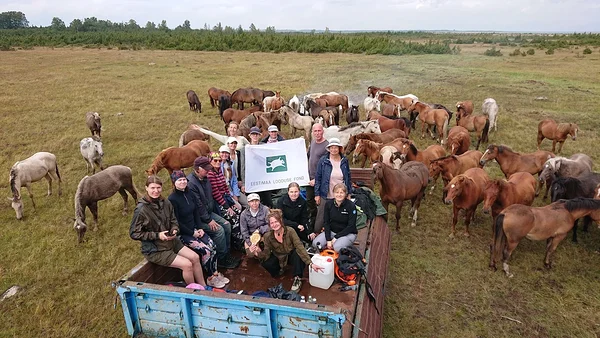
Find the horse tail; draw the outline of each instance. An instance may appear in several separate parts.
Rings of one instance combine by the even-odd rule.
[[[490,126],[490,122],[489,117],[487,120],[486,118],[486,123],[483,130],[482,137],[482,142],[488,143],[488,135]]]
[[[449,119],[451,119],[447,116],[445,120],[443,125],[443,129],[442,144],[444,143],[444,140],[446,140],[448,135],[448,131]]]
[[[503,228],[503,225],[505,216],[502,212],[501,214],[497,216],[494,222],[494,235],[493,240],[492,257],[497,257],[502,258],[504,249],[506,245],[507,238]]]
[[[62,179],[59,172],[58,164],[56,162],[55,164],[55,169],[57,177],[58,177],[59,181],[63,180]]]
[[[186,132],[183,132],[180,137],[179,139],[178,146],[178,147],[182,147],[184,144],[183,145],[184,141],[184,137]]]

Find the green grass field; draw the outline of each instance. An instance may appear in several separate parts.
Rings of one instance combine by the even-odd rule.
[[[478,114],[485,97],[494,97],[500,105],[498,133],[491,133],[490,142],[505,144],[522,153],[536,150],[537,121],[549,117],[564,122],[577,122],[581,130],[577,141],[568,140],[563,147],[563,156],[581,152],[591,155],[599,171],[600,152],[598,148],[600,73],[598,49],[582,58],[575,50],[557,50],[554,55],[546,55],[539,49],[534,56],[506,57],[514,48],[503,50],[504,57],[485,57],[481,53],[490,46],[462,46],[461,55],[379,56],[332,54],[287,54],[59,49],[40,49],[0,53],[0,142],[2,149],[0,163],[5,179],[0,182],[0,191],[9,197],[8,172],[14,163],[42,150],[56,153],[63,181],[63,195],[46,197],[45,180],[32,185],[38,211],[33,212],[31,201],[23,189],[25,219],[18,222],[8,200],[0,204],[0,293],[15,284],[25,289],[20,295],[0,303],[0,337],[127,337],[120,303],[114,310],[116,292],[109,285],[141,260],[140,245],[127,236],[131,215],[121,216],[121,199],[118,195],[99,203],[100,224],[98,232],[88,231],[85,243],[78,246],[72,220],[74,216],[73,196],[79,180],[87,173],[79,151],[79,140],[90,135],[84,119],[86,111],[98,111],[102,116],[105,165],[122,164],[132,168],[138,190],[143,191],[144,173],[159,150],[176,145],[180,134],[193,122],[217,131],[224,131],[216,109],[210,107],[206,91],[212,86],[231,90],[248,86],[281,91],[284,98],[315,91],[336,91],[348,94],[354,103],[362,103],[369,85],[391,86],[399,94],[415,93],[422,101],[443,104],[452,110],[457,101],[471,99]],[[406,206],[399,233],[394,233],[385,307],[385,337],[597,337],[600,333],[600,273],[599,266],[600,230],[593,226],[588,234],[581,232],[578,245],[565,239],[555,253],[553,270],[543,269],[545,242],[522,241],[511,260],[512,279],[488,269],[491,217],[478,210],[469,238],[449,238],[452,207],[442,204],[440,186],[421,205],[417,227],[410,228]],[[194,88],[203,103],[201,116],[189,111],[185,92]],[[497,164],[491,163],[485,168],[493,178],[502,176]],[[412,136],[421,148],[434,143],[431,139],[420,139],[416,132]],[[456,229],[459,235],[465,226],[461,219]],[[544,141],[542,148],[550,151],[552,142]],[[543,101],[534,100],[542,95],[549,99]],[[538,198],[535,205],[548,203]],[[167,181],[165,170],[159,174]],[[282,133],[289,136],[289,126]]]

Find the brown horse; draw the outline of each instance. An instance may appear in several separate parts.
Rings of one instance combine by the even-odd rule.
[[[403,165],[398,171],[381,163],[374,164],[373,169],[376,177],[381,183],[380,195],[383,206],[387,210],[389,216],[389,204],[392,203],[396,205],[396,230],[399,230],[402,206],[404,201],[410,199],[412,203],[411,213],[413,220],[410,226],[416,226],[418,209],[428,183],[429,177],[427,167],[419,162],[413,162]]]
[[[399,111],[407,110],[414,102],[418,101],[418,97],[412,94],[409,94],[401,96],[396,95],[389,92],[380,91],[377,97],[378,100],[386,103],[394,105],[397,109],[399,115]],[[383,106],[382,109],[383,111]]]
[[[392,129],[399,129],[403,131],[408,136],[410,133],[411,128],[410,127],[410,122],[406,117],[398,118],[391,118],[382,116],[377,119],[379,122],[382,132]]]
[[[359,139],[366,139],[380,143],[385,143],[390,142],[398,138],[405,138],[408,136],[401,130],[396,129],[392,129],[387,131],[380,134],[368,133],[363,133],[351,136],[348,142],[345,147],[345,155],[348,156],[355,150],[356,144]]]
[[[239,125],[244,118],[253,113],[257,111],[261,111],[263,107],[261,102],[261,104],[252,106],[246,109],[242,110],[231,108],[226,109],[223,113],[223,120],[227,126],[231,121],[236,121]]]
[[[264,98],[264,94],[262,90],[255,88],[239,88],[231,94],[231,104],[238,103],[238,109],[244,109],[244,103],[258,104],[262,102]]]
[[[537,148],[539,151],[541,142],[546,138],[553,141],[552,150],[554,154],[556,143],[559,143],[558,153],[560,153],[562,148],[563,144],[569,135],[572,137],[572,140],[576,140],[578,129],[579,131],[577,124],[571,123],[558,123],[552,119],[543,119],[538,125]]]
[[[439,145],[432,145],[421,151],[418,150],[412,141],[406,139],[402,140],[402,145],[400,149],[401,154],[405,157],[407,161],[417,161],[429,166],[430,162],[446,155],[444,148]]]
[[[507,207],[514,204],[521,204],[530,206],[533,202],[535,198],[536,180],[530,173],[524,172],[518,172],[511,175],[508,180],[502,179],[490,180],[485,187],[483,211],[486,215],[491,211],[494,220],[500,212]]]
[[[343,94],[326,94],[319,97],[319,99],[325,100],[327,104],[325,106],[332,107],[342,106],[341,113],[343,115],[347,113],[349,107],[348,100],[348,96],[347,96]],[[336,125],[339,125],[339,115],[336,121]]]
[[[393,91],[391,87],[382,87],[382,88],[374,86],[369,86],[367,90],[368,94],[368,97],[372,97],[375,98],[376,94],[381,91],[383,92],[392,93],[393,93]]]
[[[393,146],[398,152],[402,146],[402,140],[407,140],[404,138],[399,138],[394,140],[387,143],[380,143],[366,139],[359,139],[356,144],[356,147],[352,158],[354,164],[359,156],[359,155],[364,154],[364,159],[361,167],[364,168],[367,160],[368,159],[373,163],[377,162],[380,158],[380,151],[383,147],[388,146]]]
[[[462,126],[470,132],[476,132],[478,139],[476,147],[477,151],[481,142],[487,143],[488,141],[489,126],[490,124],[488,117],[484,115],[467,115],[463,109],[460,109],[457,113],[456,119],[457,121],[457,126]]]
[[[263,131],[262,137],[268,136],[268,127],[271,125],[275,125],[281,131],[281,123],[287,124],[287,121],[285,119],[281,110],[276,110],[278,111],[266,112],[261,113],[259,117],[257,122],[257,126]]]
[[[208,95],[210,99],[211,106],[214,108],[217,103],[217,105],[219,104],[220,96],[224,95],[225,96],[229,98],[231,98],[231,93],[225,90],[213,87],[212,87],[208,89]]]
[[[444,189],[444,203],[448,204],[453,203],[453,213],[452,228],[450,237],[454,237],[456,224],[458,220],[458,214],[460,209],[465,210],[465,229],[464,236],[470,236],[469,231],[469,226],[474,216],[477,207],[484,199],[484,189],[489,179],[485,170],[478,168],[471,168],[464,172],[466,173],[455,176]]]
[[[250,129],[254,126],[260,127],[259,119],[262,112],[258,111],[247,116],[240,122],[238,130],[238,134],[245,137],[249,139],[249,135]]]
[[[461,101],[457,102],[456,106],[457,110],[457,116],[461,111],[463,112],[467,115],[468,115],[472,114],[474,110],[474,106],[472,101],[468,100],[466,101]]]
[[[333,115],[333,124],[339,125],[339,112],[336,106],[326,106],[324,107],[319,105],[316,100],[310,99],[305,100],[306,107],[307,105],[311,116],[316,119],[321,115],[321,111],[325,110]],[[330,116],[326,112],[327,118]]]
[[[439,176],[442,175],[443,185],[444,187],[456,176],[465,172],[466,170],[479,167],[479,160],[483,154],[479,151],[475,150],[470,150],[458,156],[454,155],[445,156],[431,161],[429,165],[429,174],[432,178],[434,183],[431,188],[430,193],[432,194]]]
[[[180,148],[176,147],[170,147],[161,151],[156,157],[150,167],[150,168],[145,171],[148,176],[155,175],[164,168],[171,174],[174,170],[178,170],[184,168],[188,168],[192,166],[195,159],[200,156],[207,156],[210,152],[210,148],[207,142],[199,140],[193,140],[186,145]]]
[[[208,141],[210,137],[195,127],[195,125],[190,125],[186,131],[182,133],[180,137],[178,146],[181,147],[188,144],[190,141],[195,140],[199,140]]]
[[[265,111],[267,112],[280,109],[281,107],[285,105],[285,101],[280,95],[280,91],[276,91],[274,96],[268,96],[263,99],[262,103]]]
[[[464,153],[468,151],[470,146],[470,136],[469,131],[465,128],[460,126],[457,126],[450,128],[446,145],[446,150],[450,150],[451,155],[459,155]]]
[[[447,111],[443,109],[433,109],[428,105],[419,101],[415,101],[408,109],[409,114],[417,113],[418,117],[422,124],[421,128],[422,136],[420,137],[424,138],[426,128],[434,140],[433,131],[429,131],[431,126],[436,126],[438,134],[438,140],[443,145],[447,136],[447,132],[449,119],[449,115]]]
[[[526,237],[531,240],[547,240],[544,266],[549,269],[552,265],[551,256],[560,242],[565,238],[577,219],[591,214],[593,219],[600,214],[600,200],[585,198],[578,198],[569,200],[561,200],[543,207],[532,207],[520,204],[515,204],[508,207],[499,214],[494,223],[494,244],[489,266],[496,271],[495,261],[502,256],[503,270],[509,278],[513,276],[509,271],[508,261],[512,253],[522,239]]]
[[[201,113],[201,103],[196,93],[192,90],[188,90],[186,94],[186,95],[189,105],[190,110],[199,113]]]

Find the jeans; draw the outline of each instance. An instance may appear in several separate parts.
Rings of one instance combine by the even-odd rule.
[[[230,250],[231,228],[231,224],[219,215],[215,213],[211,213],[211,218],[221,226],[214,232],[207,224],[203,223],[200,226],[209,236],[213,241],[216,247],[217,255],[219,259],[224,258],[228,254]]]

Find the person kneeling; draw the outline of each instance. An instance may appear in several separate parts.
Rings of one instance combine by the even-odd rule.
[[[337,253],[342,248],[352,245],[356,239],[357,235],[356,221],[357,217],[357,213],[355,204],[347,198],[347,186],[343,183],[339,183],[334,186],[334,199],[326,201],[324,212],[324,231],[313,240],[313,246],[317,248],[325,243],[327,248],[335,250]]]
[[[261,204],[259,195],[255,193],[251,193],[247,197],[249,208],[243,211],[240,216],[240,229],[244,242],[244,247],[248,256],[253,256],[254,247],[259,245],[260,240],[265,233],[269,231],[268,216],[269,212],[269,208],[262,204]]]

